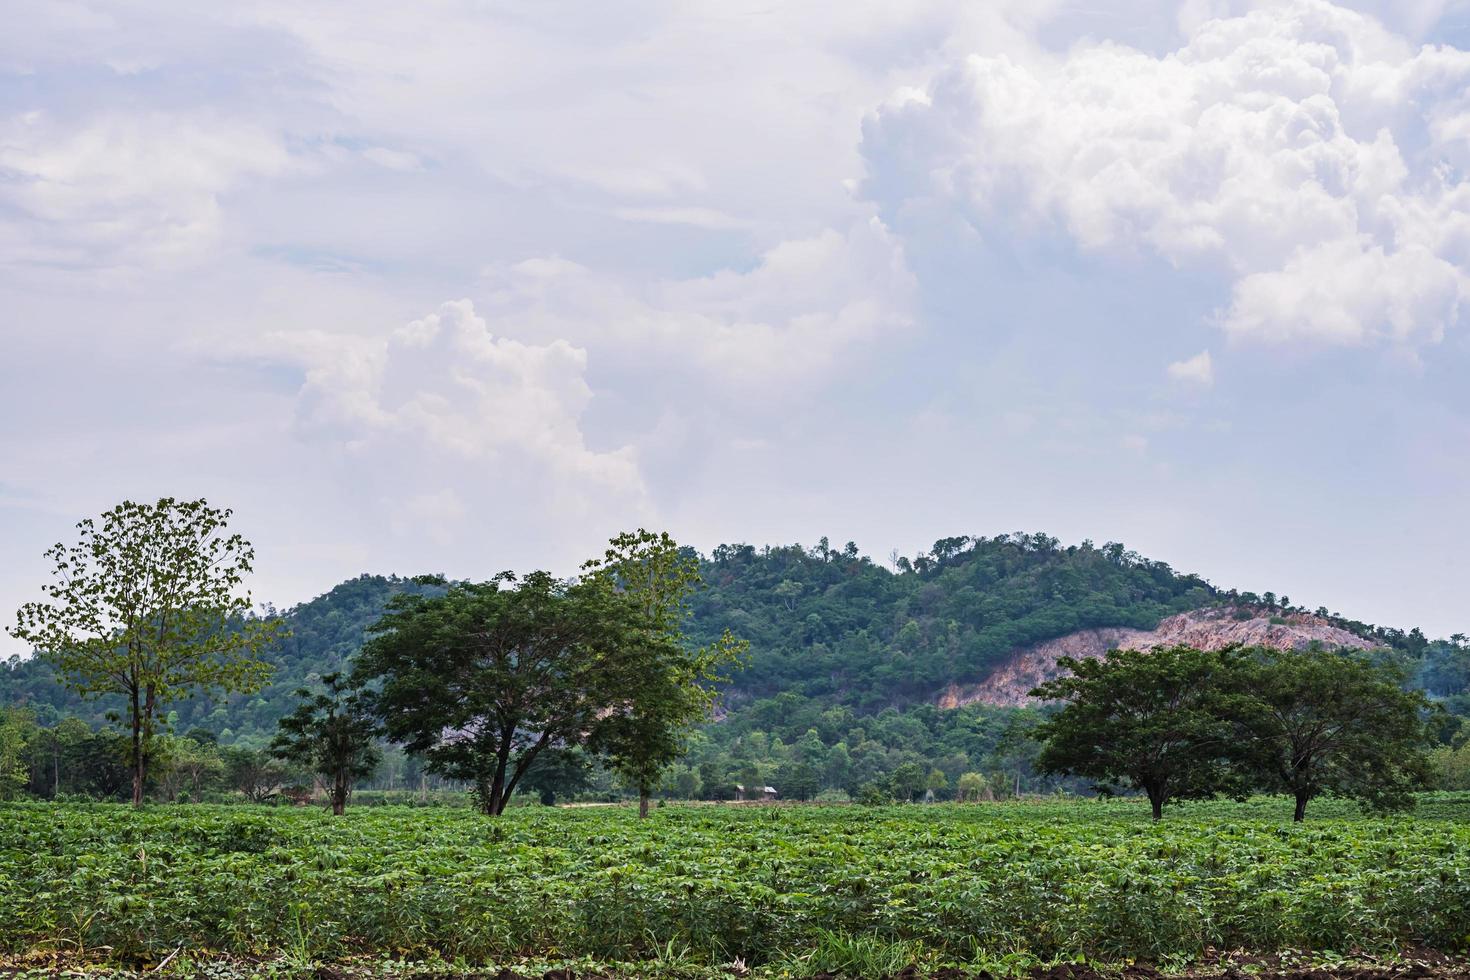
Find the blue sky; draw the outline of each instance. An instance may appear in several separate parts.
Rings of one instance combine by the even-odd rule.
[[[759,3],[108,3],[0,1],[9,29],[0,50],[0,616],[36,595],[47,573],[42,550],[120,499],[202,495],[229,507],[260,555],[253,594],[285,606],[363,571],[486,576],[505,567],[569,571],[620,528],[656,525],[695,545],[852,539],[874,557],[919,551],[940,536],[1043,529],[1066,540],[1116,540],[1210,580],[1441,635],[1470,628],[1470,331],[1470,4],[1094,0]]]

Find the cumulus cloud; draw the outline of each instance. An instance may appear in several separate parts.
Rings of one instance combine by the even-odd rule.
[[[652,357],[737,389],[778,388],[797,378],[819,379],[848,356],[912,325],[913,283],[900,246],[877,219],[858,223],[845,232],[829,229],[813,237],[783,242],[765,251],[750,271],[727,270],[696,278],[657,281],[636,286],[564,259],[531,259],[489,273],[495,289],[490,302],[496,319],[518,336],[567,337],[617,356]]]
[[[890,100],[867,121],[864,146],[870,169],[864,192],[891,211],[924,199],[959,205],[978,226],[1039,233],[1057,225],[1084,250],[1142,249],[1176,263],[1220,267],[1231,285],[1231,298],[1216,320],[1233,338],[1359,345],[1383,340],[1412,347],[1436,341],[1461,318],[1470,290],[1470,185],[1462,174],[1470,163],[1470,53],[1443,47],[1414,48],[1370,18],[1318,0],[1296,0],[1230,18],[1201,20],[1183,48],[1160,57],[1108,42],[1075,48],[1063,58],[1022,63],[1003,57],[974,57],[941,73],[923,96]]]
[[[1212,385],[1214,380],[1212,358],[1209,351],[1205,350],[1194,356],[1168,365],[1166,372],[1169,378],[1176,382],[1204,387]]]
[[[0,230],[0,262],[89,268],[193,261],[222,231],[221,196],[249,177],[280,175],[292,162],[281,135],[255,124],[206,115],[110,114],[76,123],[58,121],[41,112],[29,112],[0,125],[0,204],[12,217]]]
[[[456,472],[458,464],[487,464],[508,469],[529,464],[544,471],[558,485],[638,497],[644,488],[631,448],[600,452],[588,447],[579,422],[593,395],[585,380],[587,352],[559,339],[540,346],[493,335],[468,299],[444,304],[435,312],[400,328],[381,339],[315,332],[274,336],[272,346],[306,371],[297,404],[297,429],[303,436],[331,443],[358,455],[380,454],[407,466],[426,454],[437,457],[438,472]],[[447,500],[443,488],[415,496],[420,503]]]

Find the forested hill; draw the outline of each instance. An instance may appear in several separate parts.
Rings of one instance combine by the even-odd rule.
[[[279,718],[292,707],[295,691],[325,674],[342,668],[361,647],[368,627],[378,619],[391,596],[402,591],[420,592],[424,587],[396,576],[363,575],[337,585],[327,593],[285,612],[292,633],[267,656],[275,668],[269,685],[252,696],[235,695],[220,701],[197,698],[174,705],[174,728],[181,732],[196,727],[208,728],[227,742],[238,737],[269,739]],[[37,660],[10,659],[7,669],[0,669],[0,705],[27,704],[35,706],[43,724],[63,715],[77,715],[97,725],[106,720],[109,711],[120,711],[124,705],[119,697],[86,702],[60,684],[49,666]]]
[[[815,548],[720,546],[703,564],[707,588],[695,600],[692,633],[704,640],[727,628],[752,642],[748,667],[734,679],[733,698],[770,696],[785,691],[867,712],[930,698],[948,683],[980,677],[1018,647],[1097,625],[1150,628],[1166,615],[1216,602],[1217,591],[1197,576],[1176,574],[1168,565],[1147,560],[1117,544],[1062,547],[1054,537],[1018,534],[992,538],[948,537],[915,559],[896,558],[896,573],[860,554],[855,544],[832,550],[825,538]]]
[[[1014,535],[991,538],[949,537],[915,558],[894,558],[892,570],[860,554],[854,543],[834,550],[824,538],[816,547],[724,545],[700,560],[707,587],[696,596],[690,630],[695,641],[708,641],[727,628],[752,643],[746,668],[735,674],[724,701],[733,716],[750,710],[768,716],[779,694],[782,715],[807,715],[840,706],[857,716],[932,702],[947,685],[981,680],[1019,648],[1094,627],[1154,628],[1167,615],[1226,602],[1264,603],[1283,612],[1291,604],[1284,596],[1223,593],[1197,576],[1181,574],[1115,544],[1063,546],[1048,535]],[[391,594],[422,588],[402,578],[364,575],[287,612],[293,635],[270,654],[277,668],[270,686],[253,696],[234,696],[217,704],[200,699],[176,706],[175,730],[205,727],[228,739],[264,740],[287,709],[296,688],[343,665],[355,652]],[[119,704],[81,702],[58,683],[46,664],[14,660],[0,672],[0,704],[31,704],[45,720],[73,713],[99,724]],[[1466,656],[1425,660],[1426,641],[1416,632],[1385,631],[1337,619],[1342,624],[1424,661],[1426,671],[1456,674],[1441,681],[1449,693],[1463,688]]]

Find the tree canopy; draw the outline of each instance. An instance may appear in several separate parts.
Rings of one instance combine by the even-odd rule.
[[[676,658],[669,635],[652,628],[637,600],[598,581],[565,582],[541,571],[519,578],[507,572],[486,583],[456,583],[440,596],[405,595],[395,598],[358,659],[357,677],[379,687],[374,701],[390,738],[425,756],[435,771],[470,783],[484,812],[499,814],[539,753],[595,743],[600,726],[635,697],[644,670]]]
[[[1120,784],[1147,793],[1157,820],[1168,801],[1254,791],[1286,793],[1295,799],[1294,820],[1301,821],[1312,798],[1325,794],[1354,798],[1369,809],[1386,810],[1410,806],[1412,792],[1432,783],[1434,728],[1428,723],[1431,705],[1422,693],[1403,689],[1407,674],[1401,667],[1354,652],[1236,648],[1212,651],[1177,647],[1148,651],[1111,651],[1104,659],[1062,662],[1072,673],[1039,686],[1032,694],[1064,703],[1036,732],[1045,742],[1037,764],[1045,771],[1086,776],[1106,792]]]
[[[362,694],[340,673],[331,673],[322,678],[323,692],[316,693],[304,688],[297,692],[300,703],[295,711],[280,720],[278,733],[272,743],[272,751],[279,757],[299,764],[322,780],[327,789],[333,813],[339,816],[343,813],[353,785],[358,781],[371,776],[381,761],[381,753],[376,744],[379,729]],[[250,771],[242,765],[239,775],[257,781],[262,777],[259,770]]]
[[[227,529],[231,511],[213,508],[204,500],[182,501],[165,498],[152,505],[126,501],[103,514],[98,522],[87,518],[77,525],[79,541],[70,547],[59,542],[45,554],[54,563],[53,582],[45,587],[46,600],[26,604],[18,613],[13,635],[31,644],[82,697],[116,693],[123,698],[129,726],[134,805],[141,805],[162,708],[188,695],[258,688],[271,669],[256,655],[284,632],[278,620],[246,619],[252,605],[242,583],[253,567],[254,549],[242,536]]]
[[[1310,800],[1325,794],[1357,799],[1371,809],[1390,810],[1407,806],[1412,792],[1431,783],[1429,702],[1421,692],[1405,690],[1406,671],[1390,662],[1376,662],[1362,655],[1326,650],[1285,651],[1256,648],[1235,664],[1235,719],[1241,742],[1252,755],[1259,788],[1292,796],[1295,801],[1294,821],[1303,820]]]
[[[1224,655],[1179,646],[1151,651],[1113,650],[1101,659],[1064,659],[1059,663],[1071,673],[1048,682],[1031,692],[1035,697],[1064,702],[1062,709],[1038,727],[1036,735],[1045,742],[1037,763],[1043,771],[1074,774],[1091,779],[1106,793],[1122,787],[1141,791],[1148,797],[1156,821],[1168,802],[1213,796],[1231,783],[1232,728],[1220,703],[1230,663]]]

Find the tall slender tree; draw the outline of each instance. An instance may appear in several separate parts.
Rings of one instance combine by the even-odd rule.
[[[57,544],[45,554],[54,564],[54,581],[43,588],[47,599],[22,606],[11,635],[34,646],[82,696],[121,695],[126,703],[133,805],[142,805],[154,740],[168,704],[197,693],[258,690],[271,669],[258,655],[285,633],[280,620],[252,618],[250,597],[242,583],[253,567],[254,550],[247,540],[227,528],[232,511],[213,508],[204,500],[180,501],[168,497],[149,505],[126,501],[94,519],[80,521],[76,545]]]
[[[632,685],[622,692],[622,703],[599,724],[596,747],[639,796],[639,817],[648,817],[650,797],[668,767],[683,754],[687,734],[694,725],[709,718],[715,695],[714,684],[723,679],[723,671],[738,663],[749,645],[726,630],[714,644],[696,648],[686,642],[683,629],[689,613],[689,597],[702,585],[696,555],[680,548],[669,534],[642,529],[613,538],[603,556],[583,564],[586,580],[631,598],[646,621],[649,637],[642,668],[627,676]]]
[[[317,776],[327,788],[333,814],[342,815],[354,784],[373,775],[381,761],[381,753],[376,745],[379,728],[362,695],[339,673],[329,673],[322,678],[323,692],[314,694],[304,687],[296,692],[300,702],[297,708],[279,721],[278,732],[271,744],[272,752],[279,757],[299,764]]]

